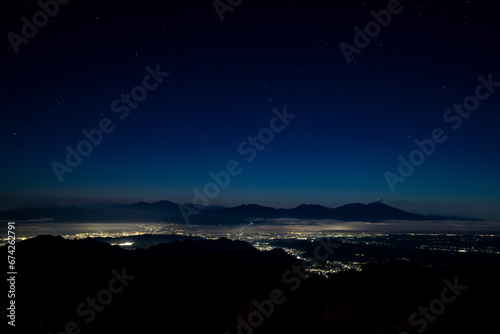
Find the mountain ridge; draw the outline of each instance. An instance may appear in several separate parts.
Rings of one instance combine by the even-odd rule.
[[[231,207],[214,207],[206,208],[191,204],[184,205],[198,214],[191,214],[189,218],[191,223],[203,225],[224,224],[238,224],[247,223],[256,219],[274,219],[281,218],[322,220],[326,219],[342,221],[361,221],[378,222],[390,220],[410,220],[414,221],[431,220],[461,220],[480,221],[480,219],[435,215],[423,215],[411,213],[380,202],[373,202],[368,204],[356,203],[351,203],[332,208],[316,204],[301,204],[291,209],[277,208],[255,204],[243,204]],[[179,209],[179,204],[166,200],[149,203],[142,201],[129,204],[112,204],[97,208],[80,208],[75,206],[67,208],[23,208],[6,211],[0,211],[0,221],[34,221],[77,222],[155,221],[162,222],[185,223],[184,217]]]

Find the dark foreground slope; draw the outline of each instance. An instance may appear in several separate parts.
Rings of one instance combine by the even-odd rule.
[[[241,333],[397,333],[404,331],[415,333],[426,325],[425,333],[495,333],[498,307],[496,302],[500,297],[498,257],[490,264],[473,266],[445,266],[428,268],[406,265],[382,265],[373,260],[362,272],[344,272],[332,278],[312,277],[305,279],[294,273],[296,260],[282,251],[260,252],[247,243],[222,239],[215,241],[200,241],[186,240],[130,251],[93,240],[72,241],[50,236],[42,236],[18,243],[16,250],[18,273],[16,284],[16,332],[23,333],[205,333],[237,333],[239,324]],[[441,310],[439,306],[446,279],[468,287]],[[429,304],[439,314],[426,320],[420,314],[413,319],[414,327],[407,319],[421,307],[429,308]],[[283,292],[279,307],[262,307],[276,288]],[[450,300],[455,295],[449,291],[444,296]],[[2,307],[2,317],[5,324],[5,307]],[[6,248],[1,248],[1,253],[6,255]]]

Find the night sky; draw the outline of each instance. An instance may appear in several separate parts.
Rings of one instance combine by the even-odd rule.
[[[46,23],[37,1],[4,1],[1,15],[3,34],[0,91],[0,150],[2,157],[0,180],[0,210],[31,206],[64,206],[108,202],[156,201],[193,202],[193,187],[202,191],[212,180],[208,173],[225,170],[229,161],[238,161],[237,172],[208,204],[229,206],[249,203],[288,208],[307,202],[333,207],[353,202],[369,203],[382,198],[385,203],[417,213],[458,215],[500,220],[500,129],[500,56],[498,6],[494,1],[401,1],[398,7],[395,1],[301,1],[220,0],[218,14],[212,1],[73,1],[48,8],[53,14]],[[405,177],[398,173],[400,154],[407,162],[418,140],[430,143],[432,138],[433,154],[415,153],[412,157],[419,165]],[[375,17],[369,12],[389,9],[394,11],[385,27],[369,24],[370,43],[361,37],[355,43],[356,27],[363,29]],[[77,150],[78,144],[89,139],[82,133],[101,127],[109,133],[93,132],[96,145],[79,145],[85,156],[71,168],[66,162],[67,148]],[[34,13],[40,26],[37,33],[25,27],[30,39],[22,36],[23,25],[32,23]],[[454,104],[463,104],[465,99],[473,111],[454,111]],[[339,44],[348,43],[353,52],[346,57]],[[250,136],[259,140],[252,146]]]

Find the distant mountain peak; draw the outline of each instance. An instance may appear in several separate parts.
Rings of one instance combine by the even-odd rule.
[[[202,210],[197,214],[190,217],[191,222],[198,224],[240,224],[260,218],[265,219],[287,218],[304,219],[352,221],[362,221],[377,222],[389,220],[459,220],[455,217],[439,216],[434,215],[426,216],[410,213],[378,201],[367,204],[357,203],[346,204],[335,208],[331,208],[316,204],[301,204],[291,209],[279,209],[253,203],[230,207],[212,207],[208,210]],[[41,218],[50,219],[54,221],[75,222],[112,221],[116,222],[145,221],[160,221],[176,223],[186,223],[178,204],[165,200],[149,203],[142,201],[130,204],[110,205],[99,208],[50,208],[46,209],[36,208],[27,208],[0,212],[0,221],[19,221],[36,220]]]

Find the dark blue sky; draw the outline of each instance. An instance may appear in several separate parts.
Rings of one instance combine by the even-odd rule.
[[[500,86],[495,93],[482,88],[482,94],[490,93],[467,118],[454,112],[447,115],[463,119],[455,131],[456,121],[442,120],[447,110],[475,93],[479,75],[500,82],[500,23],[497,18],[498,6],[484,1],[401,1],[398,14],[348,63],[338,44],[345,42],[354,46],[355,26],[362,28],[373,19],[369,12],[385,9],[391,1],[243,1],[220,20],[211,1],[154,2],[150,1],[113,1],[105,4],[73,0],[65,5],[25,44],[19,44],[17,54],[7,36],[11,32],[22,36],[23,15],[33,22],[33,15],[42,9],[36,2],[8,1],[2,15],[3,35],[0,92],[0,149],[2,153],[0,185],[1,209],[106,202],[152,201],[167,199],[176,202],[192,202],[195,188],[202,190],[211,180],[209,173],[225,169],[228,161],[237,160],[242,170],[209,203],[216,205],[251,203],[289,208],[302,203],[316,203],[332,207],[351,202],[370,202],[381,198],[389,204],[418,213],[453,214],[500,220],[500,155],[497,147],[500,140]],[[417,147],[413,140],[428,139],[435,128],[442,128],[447,138],[411,175],[392,189],[383,174],[388,171],[397,175],[400,155],[407,159]],[[76,150],[78,143],[86,139],[82,131],[97,128],[103,119],[109,119],[114,127],[70,173],[63,173],[61,183],[53,169],[54,160],[65,165],[66,145]],[[237,151],[239,145],[270,125],[274,108],[282,111],[285,105],[289,114],[297,115],[249,162]],[[111,103],[144,82],[147,66],[169,73],[122,121],[111,108]]]

